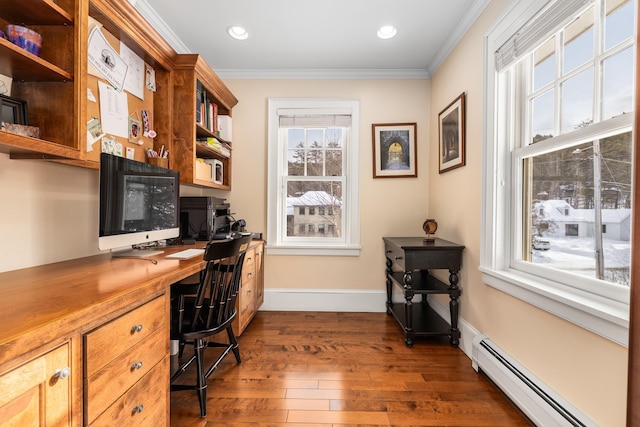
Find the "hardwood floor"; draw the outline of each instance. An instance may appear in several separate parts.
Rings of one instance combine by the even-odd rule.
[[[239,340],[242,363],[237,365],[232,355],[228,356],[208,381],[207,418],[201,420],[195,391],[177,391],[171,393],[171,426],[177,426],[338,426],[529,426],[533,425],[485,376],[474,371],[469,358],[459,349],[453,348],[445,340],[418,340],[412,349],[406,347],[399,327],[392,318],[383,313],[260,312]],[[193,381],[193,374],[188,370],[180,380],[187,382]]]

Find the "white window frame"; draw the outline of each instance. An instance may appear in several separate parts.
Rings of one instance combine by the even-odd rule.
[[[497,73],[494,53],[540,10],[547,4],[549,0],[520,0],[513,5],[484,39],[484,68],[485,72],[484,91],[485,108],[483,120],[485,124],[483,143],[482,223],[480,268],[484,283],[617,343],[624,346],[628,346],[629,304],[629,288],[613,287],[606,296],[580,289],[559,278],[543,277],[522,267],[523,262],[517,263],[514,256],[522,245],[518,243],[516,221],[521,212],[518,202],[522,186],[518,187],[522,171],[514,170],[522,156],[516,157],[510,145],[514,135],[507,135],[500,122],[512,119],[512,114],[519,114],[508,106],[508,96],[498,92],[499,85],[505,82],[505,75]],[[586,139],[598,130],[596,124],[584,129]],[[620,118],[620,127],[631,127],[632,121],[631,117]]]
[[[351,99],[271,98],[268,102],[268,145],[267,236],[266,253],[272,255],[309,255],[360,256],[359,199],[359,150],[360,142],[359,131],[360,123],[359,119],[360,101]],[[346,183],[343,189],[343,205],[344,229],[343,238],[337,240],[325,238],[291,240],[286,238],[286,214],[283,210],[286,193],[282,178],[286,172],[287,158],[285,149],[279,136],[279,112],[292,110],[304,111],[310,114],[351,114],[350,134],[344,156]]]

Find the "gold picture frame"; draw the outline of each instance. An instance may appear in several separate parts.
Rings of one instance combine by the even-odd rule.
[[[392,124],[372,124],[373,157],[373,178],[384,178],[417,177],[417,127],[416,123],[396,123]]]
[[[439,129],[439,174],[464,166],[466,162],[465,155],[465,93],[463,92],[439,113],[438,119]]]

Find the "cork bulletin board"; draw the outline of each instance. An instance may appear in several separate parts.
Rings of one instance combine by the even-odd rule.
[[[122,90],[126,95],[127,112],[120,112],[127,115],[127,130],[126,135],[115,135],[102,131],[103,118],[101,115],[100,82],[111,88],[115,87],[90,63],[88,64],[89,72],[87,78],[87,107],[86,111],[87,129],[87,160],[99,161],[101,151],[120,150],[114,153],[143,162],[147,161],[146,150],[154,148],[153,139],[146,130],[154,130],[154,96],[155,92],[148,87],[146,74],[150,68],[148,64],[143,62],[141,67],[128,66],[127,73],[142,73],[142,87],[140,92],[143,99],[126,90]],[[97,24],[108,45],[119,55],[120,51],[120,40],[104,28]]]

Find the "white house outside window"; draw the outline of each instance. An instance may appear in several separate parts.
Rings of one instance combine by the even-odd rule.
[[[487,107],[483,190],[485,195],[482,269],[486,283],[623,344],[627,341],[629,287],[632,163],[632,140],[634,77],[635,4],[633,0],[538,0],[518,2],[486,39],[486,93]]]
[[[351,100],[297,99],[270,99],[269,104],[269,158],[267,251],[272,254],[304,254],[359,255],[358,146],[359,102]]]

